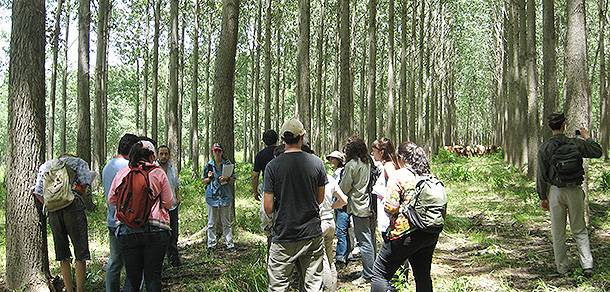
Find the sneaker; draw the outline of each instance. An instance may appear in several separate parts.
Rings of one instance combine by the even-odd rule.
[[[583,273],[585,277],[590,277],[594,275],[592,274],[594,274],[592,269],[590,267],[589,269],[585,269],[584,268]]]
[[[364,285],[371,282],[371,279],[366,279],[362,277],[359,277],[359,278],[351,282],[354,286],[355,285],[359,286]]]

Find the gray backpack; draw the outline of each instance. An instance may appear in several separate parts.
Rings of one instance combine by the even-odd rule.
[[[401,203],[400,211],[408,218],[411,225],[416,227],[426,232],[437,233],[441,232],[445,222],[446,210],[448,200],[443,183],[434,176],[429,174],[419,176],[411,201]]]

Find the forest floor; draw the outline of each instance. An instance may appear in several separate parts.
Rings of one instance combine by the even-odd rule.
[[[450,199],[446,226],[440,237],[435,251],[432,268],[433,285],[436,291],[610,291],[610,228],[610,163],[597,160],[591,162],[589,189],[590,221],[588,225],[595,264],[595,275],[590,278],[584,277],[578,263],[574,240],[568,240],[572,271],[568,276],[560,277],[555,270],[548,213],[540,209],[534,183],[527,180],[522,171],[509,166],[497,156],[465,158],[442,153],[433,159],[433,172],[445,182]],[[227,252],[222,246],[222,240],[214,251],[206,253],[206,219],[204,197],[200,180],[191,178],[190,174],[181,175],[183,204],[180,211],[181,226],[179,243],[183,264],[179,267],[164,267],[162,280],[164,291],[266,291],[267,282],[265,269],[266,241],[260,230],[257,213],[260,203],[252,198],[248,185],[251,164],[237,164],[238,182],[236,186],[236,221],[234,228],[236,252]],[[88,262],[87,291],[104,291],[105,269],[108,253],[103,201],[99,198],[97,211],[89,214],[90,244],[93,260]],[[338,291],[369,291],[371,285],[353,286],[350,282],[359,277],[361,271],[360,258],[356,257],[347,267],[338,271]],[[397,285],[399,291],[416,291],[412,274],[401,274]],[[0,248],[1,264],[0,291],[9,291],[4,288],[5,252],[2,244]],[[57,262],[51,262],[51,273],[60,284]],[[53,259],[52,237],[49,237],[49,258]]]

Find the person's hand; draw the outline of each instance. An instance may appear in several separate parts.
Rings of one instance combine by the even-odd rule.
[[[384,198],[383,203],[385,212],[392,215],[397,213],[399,211],[399,207],[400,207],[399,203],[392,199],[388,198]]]
[[[260,198],[260,192],[259,194],[258,190],[254,190],[253,192],[254,194],[254,198],[258,201],[262,200]]]
[[[586,140],[586,139],[590,138],[590,133],[586,128],[582,127],[578,130],[580,130],[581,136],[582,138]]]
[[[229,177],[224,176],[220,176],[219,179],[221,182],[225,182],[229,180]]]
[[[208,178],[212,178],[213,176],[213,172],[211,171],[209,171],[207,176]]]
[[[540,204],[543,210],[548,211],[549,211],[549,201],[547,200],[541,200],[541,203]]]

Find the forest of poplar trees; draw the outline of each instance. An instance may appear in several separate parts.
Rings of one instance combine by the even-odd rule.
[[[236,152],[242,152],[244,161],[251,161],[262,146],[261,135],[265,129],[278,129],[283,121],[294,116],[303,121],[312,147],[318,154],[341,148],[348,136],[360,135],[369,143],[382,135],[397,141],[412,140],[433,152],[444,145],[501,145],[506,160],[534,177],[537,146],[551,134],[544,126],[545,116],[561,110],[568,115],[566,134],[582,126],[590,128],[602,146],[607,160],[610,132],[608,125],[608,77],[606,71],[610,59],[605,53],[607,1],[603,0],[475,0],[360,1],[338,0],[170,0],[79,0],[17,0],[3,4],[11,18],[4,17],[1,37],[8,45],[2,52],[0,102],[0,158],[6,170],[7,205],[6,254],[28,255],[7,264],[7,284],[15,288],[25,283],[42,283],[49,260],[39,251],[46,250],[46,226],[42,226],[29,190],[39,164],[66,151],[80,156],[97,171],[115,154],[117,141],[126,132],[149,136],[175,150],[172,164],[193,169],[195,177],[206,159],[212,142],[221,142],[229,159],[234,160]]]

